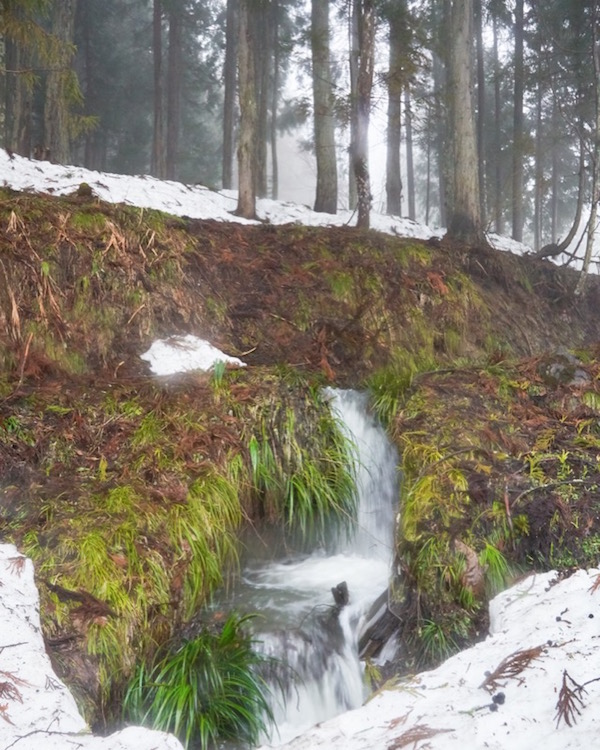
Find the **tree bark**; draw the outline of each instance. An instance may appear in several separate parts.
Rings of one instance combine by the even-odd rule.
[[[255,55],[258,110],[256,148],[256,188],[258,197],[266,197],[268,188],[267,163],[267,145],[269,138],[269,130],[268,126],[271,82],[270,70],[273,56],[272,41],[271,19],[267,2],[254,0],[256,10],[252,15],[255,26],[253,30],[253,36],[255,43]]]
[[[476,140],[473,112],[473,93],[472,89],[473,73],[472,53],[473,27],[473,0],[453,0],[451,15],[451,39],[449,81],[451,136],[452,134],[452,163],[453,175],[448,234],[450,238],[472,245],[484,243],[485,239],[481,222]]]
[[[403,55],[402,34],[400,14],[394,8],[389,15],[389,68],[387,78],[388,107],[387,112],[386,188],[386,197],[387,213],[391,215],[401,215],[402,209],[401,149],[402,119],[402,92],[404,83],[403,68]]]
[[[317,169],[317,180],[314,210],[331,214],[337,213],[338,193],[337,160],[336,155],[334,102],[331,71],[330,51],[329,0],[312,0],[311,9],[311,40],[315,150]]]
[[[76,0],[56,0],[52,6],[51,33],[64,44],[55,65],[48,73],[46,81],[44,116],[44,148],[53,162],[64,164],[70,160],[70,136],[69,87],[74,74],[71,68],[71,62],[74,51],[72,47],[76,6]]]
[[[407,85],[404,92],[405,132],[406,130],[406,177],[408,205],[408,215],[411,220],[416,220],[415,193],[413,147],[412,106],[411,108],[410,87]]]
[[[233,167],[235,132],[235,105],[237,81],[237,66],[239,23],[239,0],[227,0],[226,23],[226,41],[224,71],[223,136],[222,171],[222,184],[224,189],[231,189],[233,185]]]
[[[245,218],[252,219],[256,218],[256,162],[255,143],[257,127],[257,111],[254,48],[250,20],[250,5],[253,0],[240,0],[239,11],[238,69],[239,81],[240,125],[238,148],[238,177],[239,181],[237,214]]]
[[[524,0],[515,0],[514,46],[514,87],[513,110],[513,145],[512,182],[512,238],[522,242],[523,234],[523,166],[524,130],[524,115],[523,108],[524,86]]]
[[[494,229],[497,234],[502,234],[504,230],[504,225],[502,205],[502,181],[501,129],[502,97],[501,99],[500,76],[501,76],[498,45],[498,37],[497,18],[493,16],[492,28],[493,32],[494,85],[494,172],[493,207]]]
[[[485,189],[485,143],[484,139],[485,127],[485,77],[483,43],[483,15],[482,0],[475,0],[474,9],[476,48],[477,108],[476,121],[479,189],[481,222],[484,226],[486,222],[485,198],[486,194]]]
[[[280,87],[280,42],[279,37],[280,13],[279,0],[273,0],[271,11],[272,19],[271,23],[273,40],[272,42],[273,56],[273,62],[271,92],[270,144],[271,158],[271,196],[274,200],[278,200],[279,184],[279,168],[277,144],[277,120],[279,103]]]
[[[31,131],[33,84],[24,72],[32,67],[32,51],[16,39],[5,38],[5,63],[7,71],[5,81],[5,144],[11,151],[26,157],[30,157],[32,152]]]
[[[162,38],[162,0],[153,0],[153,81],[154,85],[153,118],[153,136],[151,166],[151,173],[162,180],[166,175],[166,164],[164,143],[163,94]]]
[[[591,156],[591,196],[590,215],[587,230],[586,248],[581,273],[575,291],[576,295],[582,293],[591,262],[597,226],[598,206],[600,199],[600,40],[599,36],[600,8],[597,0],[592,3],[592,55],[594,75],[594,87],[593,91],[594,103],[594,116],[592,134],[593,146]]]
[[[357,95],[352,108],[353,113],[355,138],[352,149],[353,169],[356,181],[358,214],[357,226],[361,228],[369,228],[372,196],[371,197],[368,152],[368,137],[374,62],[375,15],[374,0],[354,0],[358,19],[359,41],[359,56],[357,90]]]
[[[183,0],[171,0],[169,12],[168,80],[167,87],[167,131],[166,154],[166,178],[172,180],[176,179],[181,121],[182,55]]]

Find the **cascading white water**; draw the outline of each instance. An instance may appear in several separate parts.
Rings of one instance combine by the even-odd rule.
[[[319,550],[308,556],[277,561],[249,563],[243,572],[244,608],[261,613],[261,618],[255,622],[255,636],[263,652],[285,663],[288,667],[279,671],[273,687],[275,730],[267,741],[272,745],[282,744],[316,723],[362,704],[366,696],[362,667],[358,655],[358,633],[369,607],[387,587],[393,546],[395,509],[397,497],[397,454],[380,425],[369,412],[367,396],[357,391],[328,389],[331,405],[341,424],[356,447],[356,473],[358,496],[358,514],[355,533],[332,554]],[[333,607],[332,588],[346,581],[349,592],[349,604],[340,610]],[[277,686],[284,686],[284,698]]]

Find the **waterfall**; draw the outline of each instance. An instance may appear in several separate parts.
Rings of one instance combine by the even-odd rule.
[[[273,745],[283,744],[314,724],[361,705],[367,696],[363,678],[363,669],[358,654],[358,634],[371,605],[387,587],[392,556],[397,495],[397,454],[377,420],[369,413],[367,395],[355,391],[327,389],[331,407],[356,449],[355,467],[358,496],[357,526],[350,538],[329,554],[321,550],[297,558],[266,562],[262,560],[248,563],[242,574],[244,609],[259,612],[261,616],[255,623],[255,638],[262,651],[284,665],[273,677],[273,710],[276,727],[267,742]],[[332,589],[344,581],[348,585],[349,603],[341,609],[334,607]],[[239,610],[239,589],[235,602]]]

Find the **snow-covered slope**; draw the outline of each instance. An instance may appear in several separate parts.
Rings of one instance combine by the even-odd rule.
[[[66,687],[55,675],[45,650],[40,623],[38,592],[34,582],[32,563],[11,545],[0,545],[0,747],[21,750],[64,750],[76,748],[83,750],[183,750],[181,744],[173,736],[132,726],[108,737],[93,737],[79,713],[74,699]]]
[[[395,750],[406,747],[415,750],[524,750],[536,748],[551,750],[587,749],[597,747],[600,737],[600,717],[597,708],[600,697],[600,587],[596,590],[599,570],[579,571],[562,581],[553,572],[528,578],[491,601],[491,633],[486,640],[448,660],[436,670],[420,674],[378,694],[362,707],[323,723],[286,745],[287,750]]]
[[[15,155],[10,158],[5,150],[0,149],[0,185],[21,191],[44,192],[55,195],[63,195],[76,192],[82,183],[88,184],[99,198],[108,202],[122,203],[143,208],[152,208],[191,218],[252,223],[233,215],[237,205],[237,193],[233,191],[214,191],[200,185],[187,185],[172,181],[162,181],[150,176],[131,176],[96,172],[79,167],[55,165],[48,162],[31,160]],[[306,206],[261,198],[257,203],[257,212],[260,219],[274,224],[297,223],[312,226],[342,226],[356,224],[356,215],[349,211],[341,211],[334,215],[314,212]],[[406,218],[373,213],[371,217],[372,229],[400,236],[424,239],[443,235],[443,230],[430,228]],[[527,247],[507,238],[490,235],[490,241],[499,249],[520,253],[527,251]]]

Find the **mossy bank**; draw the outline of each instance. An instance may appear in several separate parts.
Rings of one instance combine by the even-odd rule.
[[[265,521],[283,526],[294,544],[325,533],[331,516],[342,523],[352,516],[354,499],[346,445],[330,415],[321,387],[327,384],[368,388],[403,457],[402,519],[397,561],[405,576],[395,593],[415,659],[434,660],[473,635],[479,625],[485,597],[522,566],[570,565],[590,560],[596,541],[596,360],[593,348],[581,354],[582,381],[545,379],[532,358],[563,345],[586,347],[598,338],[599,287],[595,279],[574,299],[575,275],[542,262],[490,251],[408,240],[353,230],[239,225],[178,219],[157,212],[104,204],[85,193],[62,199],[4,192],[0,195],[0,443],[2,532],[36,561],[45,636],[54,659],[93,723],[106,719],[138,662],[174,636],[237,564],[239,532],[245,523]],[[166,378],[152,378],[139,356],[155,338],[192,333],[245,360],[247,368]],[[477,573],[473,553],[483,572],[483,585],[471,585],[465,572]]]

